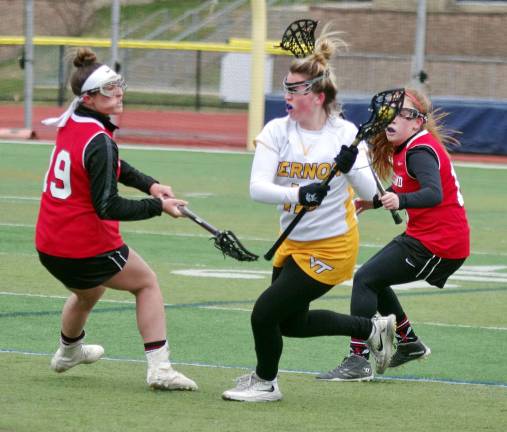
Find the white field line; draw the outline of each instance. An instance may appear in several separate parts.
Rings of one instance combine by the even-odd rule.
[[[172,237],[188,237],[205,238],[209,238],[211,234],[178,233],[180,232],[173,233],[161,232],[145,230],[128,230],[122,229],[122,233],[126,234],[147,235],[161,236]],[[35,225],[31,224],[11,223],[0,223],[0,227],[4,226],[14,228],[24,228],[35,229]],[[254,241],[252,240],[262,241],[266,239],[254,238],[245,238],[245,240]]]
[[[188,233],[178,232],[172,233],[146,230],[142,230],[122,229],[122,233],[127,234],[145,235],[149,235],[171,237],[186,237],[209,238],[211,234],[202,234]],[[25,228],[35,230],[35,224],[13,223],[4,223],[0,222],[0,227],[21,228]],[[244,236],[241,240],[252,241],[270,241],[274,239],[272,238],[250,237]],[[367,247],[375,248],[379,248],[383,246],[383,244],[373,244],[363,243],[362,246]],[[0,196],[0,200],[4,197]]]
[[[233,155],[238,154],[251,155],[252,152],[244,150],[211,149],[208,147],[204,147],[192,146],[192,148],[187,147],[169,146],[156,146],[146,145],[142,143],[137,144],[119,144],[119,148],[129,150],[153,151],[170,152],[208,153],[228,154]],[[39,145],[50,146],[54,145],[54,141],[41,140],[37,141],[25,140],[0,140],[0,144],[9,145]]]
[[[54,299],[61,299],[66,300],[69,296],[47,295],[43,294],[23,293],[10,292],[4,291],[0,291],[0,295],[8,296],[12,296],[17,297],[15,296],[24,297]],[[100,303],[105,303],[126,304],[130,304],[135,305],[135,301],[125,300],[100,299]],[[164,306],[175,306],[172,304],[164,304]]]
[[[251,155],[252,152],[245,150],[233,150],[211,149],[207,147],[203,147],[201,148],[193,146],[191,148],[187,147],[167,146],[151,146],[141,143],[137,144],[120,144],[119,147],[123,149],[132,150],[148,151],[171,152],[206,153],[232,154]],[[507,169],[507,164],[500,164],[460,161],[454,161],[453,166],[487,169]],[[49,146],[54,145],[54,141],[48,141],[42,140],[38,141],[26,140],[7,140],[0,140],[0,144],[9,145],[44,145]]]
[[[209,238],[211,235],[204,233],[205,234],[186,233],[180,232],[170,233],[157,231],[141,230],[134,230],[122,229],[122,233],[126,234],[145,235],[153,235],[158,237],[162,236],[169,237],[179,237],[202,238]],[[0,222],[0,227],[22,228],[35,229],[35,224],[11,223],[4,223]],[[482,255],[503,256],[507,256],[507,252],[491,251],[482,251],[474,250],[471,255]],[[270,238],[242,236],[242,240],[247,241],[261,241],[265,242],[274,241],[274,237]],[[378,249],[384,246],[384,244],[366,243],[360,243],[361,247]],[[0,196],[0,200],[2,200],[3,196]],[[17,253],[11,253],[11,255],[15,255]]]
[[[503,331],[507,331],[507,327],[501,327],[481,326],[477,326],[458,324],[434,323],[436,322],[420,322],[416,321],[418,322],[413,322],[422,325],[434,326],[445,327],[466,328],[470,329],[493,330]]]
[[[460,324],[439,323],[433,322],[412,321],[414,324],[432,326],[444,327],[461,328],[476,329],[496,331],[507,331],[507,327],[485,326],[476,326]],[[234,311],[247,312],[251,313],[252,309],[232,307],[220,306],[199,306],[199,308],[206,309],[211,309],[227,311]]]
[[[478,162],[462,162],[454,161],[453,164],[455,166],[467,168],[475,168],[486,169],[499,170],[503,170],[507,169],[507,164],[482,163]]]
[[[201,306],[198,308],[226,311],[235,311],[251,313],[253,308],[228,307],[220,306]]]
[[[443,384],[450,385],[466,385],[499,388],[506,388],[507,384],[501,383],[485,383],[465,381],[455,381],[442,379],[428,378],[402,377],[377,376],[374,380],[385,381],[418,382],[425,383]],[[252,368],[246,367],[204,363],[200,362],[179,362],[171,361],[172,364],[177,365],[206,368],[219,369],[249,370]],[[4,349],[0,349],[0,354],[13,354],[31,356],[50,357],[54,353],[42,353],[23,351]],[[124,363],[136,363],[145,364],[147,360],[104,357],[100,360]],[[286,369],[280,369],[279,372],[286,374],[315,375],[321,373],[317,371],[296,370]]]
[[[476,326],[461,324],[456,324],[414,321],[413,322],[421,325],[447,327],[464,328],[498,331],[507,331],[507,327]],[[20,293],[4,291],[0,291],[0,296],[6,296],[29,297],[66,300],[67,296],[50,295],[26,293]],[[249,308],[233,307],[221,306],[200,306],[198,305],[194,308],[209,310],[214,310],[229,311],[233,312],[237,311],[250,313],[253,309]],[[123,300],[101,299],[99,303],[128,304],[135,305],[135,301]],[[179,305],[175,304],[165,303],[164,306],[169,307],[174,307]]]
[[[11,201],[39,201],[41,196],[37,197],[19,196],[1,195],[0,196],[0,200]]]
[[[34,249],[34,252],[32,253],[26,253],[18,252],[14,253],[2,252],[0,250],[0,256],[10,256],[29,257],[36,257],[37,255],[37,254]]]

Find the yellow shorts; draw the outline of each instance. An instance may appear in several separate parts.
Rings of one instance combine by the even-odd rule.
[[[357,225],[343,235],[315,241],[295,241],[287,239],[282,243],[275,256],[273,263],[274,267],[282,267],[286,259],[291,256],[302,270],[312,278],[322,283],[330,285],[335,285],[352,278],[359,250],[359,234]]]

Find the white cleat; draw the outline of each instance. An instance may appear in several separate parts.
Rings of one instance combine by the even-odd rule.
[[[389,365],[394,352],[394,342],[396,327],[396,318],[394,314],[384,317],[376,316],[372,318],[373,328],[372,333],[368,339],[367,343],[372,354],[374,355],[376,363],[376,372],[382,375]]]
[[[152,366],[148,368],[147,377],[147,383],[152,389],[169,390],[187,390],[194,391],[198,389],[198,387],[196,383],[181,373],[176,371],[169,362],[164,362],[156,366]]]
[[[52,370],[59,373],[64,372],[73,367],[80,364],[90,364],[99,360],[104,355],[104,350],[102,346],[98,345],[85,345],[79,342],[77,345],[68,347],[62,346],[57,350],[52,359],[50,365]]]
[[[226,391],[221,395],[224,400],[251,402],[260,402],[277,401],[282,399],[282,394],[279,389],[277,379],[270,381],[263,380],[257,376],[255,372],[239,377],[236,381],[236,387]]]
[[[199,389],[196,383],[181,373],[176,371],[172,366],[169,359],[170,355],[167,341],[161,348],[146,352],[147,362],[148,360],[147,383],[152,389],[169,390],[188,390],[193,391]]]

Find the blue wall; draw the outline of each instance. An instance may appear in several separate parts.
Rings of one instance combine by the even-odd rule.
[[[464,153],[507,155],[507,102],[474,100],[457,100],[438,98],[433,98],[434,107],[441,109],[449,114],[443,121],[446,129],[461,131],[456,137],[460,140],[461,146],[450,150],[455,152]],[[368,120],[369,116],[368,108],[370,100],[361,98],[343,98],[343,109],[347,119],[358,125]],[[265,105],[265,123],[276,117],[286,116],[285,103],[282,96],[276,95],[267,95]]]

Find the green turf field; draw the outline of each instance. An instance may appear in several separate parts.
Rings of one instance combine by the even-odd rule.
[[[60,311],[67,293],[39,264],[32,242],[41,186],[51,150],[51,146],[0,143],[0,431],[244,431],[267,430],[272,431],[405,430],[414,431],[507,431],[507,235],[505,191],[507,169],[496,167],[456,166],[472,229],[472,255],[444,290],[418,284],[399,290],[400,298],[419,335],[432,348],[432,356],[426,362],[415,362],[400,369],[388,370],[384,377],[369,383],[331,383],[315,381],[315,373],[335,367],[348,352],[348,338],[329,337],[302,340],[286,339],[279,381],[285,400],[270,404],[246,404],[221,401],[221,392],[233,385],[233,379],[256,365],[248,315],[256,298],[269,283],[271,264],[263,260],[253,263],[240,263],[224,257],[211,244],[208,233],[189,220],[160,217],[147,221],[122,223],[125,241],[139,252],[157,272],[167,305],[168,327],[173,359],[180,369],[198,382],[200,389],[194,393],[152,392],[144,385],[145,367],[142,343],[136,329],[133,298],[125,293],[109,291],[91,315],[87,328],[87,341],[104,345],[107,359],[90,366],[80,366],[60,376],[49,370],[49,360],[58,343]],[[247,192],[252,155],[122,148],[122,157],[139,169],[172,186],[179,197],[189,200],[189,207],[217,227],[234,231],[248,248],[262,256],[277,237],[277,218],[275,207],[252,202]],[[359,265],[402,229],[382,210],[361,214],[361,237]],[[316,307],[348,312],[350,284],[343,284],[315,303]],[[124,195],[139,196],[139,192],[122,188]]]

